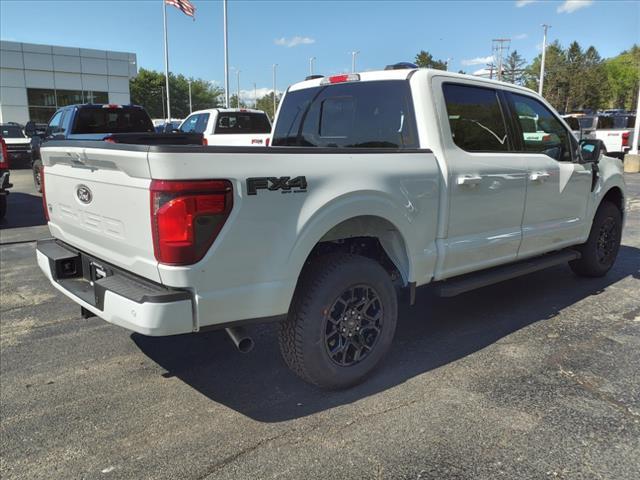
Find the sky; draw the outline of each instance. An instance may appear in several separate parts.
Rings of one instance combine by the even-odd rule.
[[[260,0],[244,1],[228,0],[230,87],[232,94],[237,88],[237,68],[240,72],[241,97],[252,98],[254,82],[260,96],[272,89],[272,64],[277,64],[277,90],[281,91],[309,74],[309,57],[315,57],[315,73],[331,74],[349,71],[351,67],[351,51],[358,51],[356,70],[376,70],[400,61],[412,61],[421,49],[427,50],[438,59],[450,59],[450,70],[472,72],[484,67],[492,54],[491,41],[495,38],[511,38],[510,51],[516,50],[529,61],[541,52],[542,23],[550,24],[549,41],[559,40],[564,46],[576,39],[583,47],[594,45],[603,57],[614,56],[640,41],[640,1],[591,0],[411,1],[372,0],[348,1]],[[163,51],[162,0],[38,0],[0,0],[0,37],[4,40],[131,52],[136,53],[139,67],[164,71]],[[173,6],[167,5],[170,71],[224,85],[223,8],[220,0],[191,0],[196,9],[195,22]]]

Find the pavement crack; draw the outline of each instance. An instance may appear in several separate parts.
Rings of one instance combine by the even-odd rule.
[[[564,377],[569,379],[584,390],[601,400],[611,405],[622,413],[631,420],[637,423],[640,418],[640,413],[635,411],[629,406],[611,395],[601,390],[591,382],[584,378],[582,378],[570,370],[565,370],[559,363],[558,365],[559,373]]]

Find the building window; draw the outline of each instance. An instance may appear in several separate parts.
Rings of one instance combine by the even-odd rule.
[[[101,104],[102,103],[108,103],[108,92],[93,91],[71,90],[37,89],[28,88],[27,93],[29,112],[29,119],[37,123],[48,123],[50,119],[57,109],[61,107],[74,104],[91,103]]]

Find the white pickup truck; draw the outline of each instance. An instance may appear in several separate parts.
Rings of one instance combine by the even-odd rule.
[[[394,336],[399,298],[413,302],[417,286],[431,284],[441,296],[453,295],[567,261],[578,275],[601,276],[611,268],[618,252],[625,213],[625,191],[621,161],[600,155],[598,140],[577,141],[555,111],[536,93],[519,86],[436,70],[408,69],[341,75],[305,81],[289,87],[280,106],[270,148],[106,144],[102,142],[50,142],[42,150],[45,183],[44,202],[53,239],[37,243],[37,263],[56,288],[83,307],[82,312],[146,335],[174,335],[224,327],[241,351],[253,345],[241,326],[256,321],[279,321],[281,350],[286,363],[303,379],[325,388],[342,388],[361,381],[383,357]],[[538,129],[547,132],[545,138],[527,140],[519,119],[535,115]]]
[[[240,146],[266,146],[271,132],[271,124],[267,115],[262,110],[244,109],[231,109],[215,108],[194,112],[181,123],[178,130],[184,133],[203,133],[207,145]]]
[[[628,153],[633,143],[633,133],[636,115],[624,114],[608,115],[585,116],[577,118],[584,138],[593,138],[602,140],[605,154],[622,159],[626,153]]]

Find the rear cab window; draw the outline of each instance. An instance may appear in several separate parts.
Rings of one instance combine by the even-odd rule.
[[[8,125],[2,125],[0,128],[0,136],[7,138],[26,138],[20,126]]]
[[[72,130],[73,134],[116,133],[132,133],[153,132],[155,131],[151,120],[146,112],[140,108],[100,108],[80,108],[77,113]]]
[[[330,147],[339,148],[386,148],[399,149],[418,148],[418,140],[416,124],[409,84],[406,80],[385,80],[377,81],[352,82],[318,86],[289,92],[285,95],[274,130],[272,146]]]
[[[271,131],[271,126],[267,115],[263,113],[253,112],[220,112],[218,116],[214,130],[214,134],[269,134]]]

